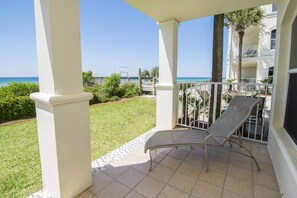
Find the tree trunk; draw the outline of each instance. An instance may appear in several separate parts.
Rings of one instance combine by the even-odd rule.
[[[222,82],[222,75],[223,55],[223,41],[224,21],[224,14],[214,15],[213,37],[213,46],[212,67],[212,82]],[[217,94],[216,113],[216,118],[218,118],[220,114],[221,98],[222,87],[221,85],[217,85]],[[212,118],[214,102],[214,97],[211,97],[211,98],[210,102],[209,121],[212,122]],[[213,84],[211,91],[211,96],[214,96],[215,91],[215,87]]]
[[[242,62],[242,45],[243,41],[244,31],[238,31],[239,39],[238,52],[239,50],[238,57],[238,62],[237,75],[237,79],[238,83],[241,83],[241,78]]]

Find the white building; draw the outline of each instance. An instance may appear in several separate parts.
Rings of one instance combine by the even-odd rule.
[[[243,39],[242,62],[242,70],[241,74],[242,78],[245,82],[260,82],[266,78],[273,76],[274,61],[275,57],[276,37],[277,13],[277,8],[276,4],[270,4],[259,7],[264,11],[265,15],[260,25],[256,27],[249,27],[246,31]],[[238,33],[234,29],[230,28],[229,31],[228,56],[227,66],[227,70],[226,79],[237,79],[238,53]]]

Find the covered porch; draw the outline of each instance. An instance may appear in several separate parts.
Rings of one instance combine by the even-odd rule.
[[[40,92],[30,95],[36,102],[38,128],[44,191],[54,197],[74,197],[83,192],[80,197],[131,197],[170,197],[171,193],[185,197],[206,197],[212,193],[214,197],[264,197],[261,193],[265,192],[270,197],[279,197],[279,190],[283,197],[294,197],[297,193],[297,155],[296,146],[286,133],[283,126],[285,114],[288,76],[291,48],[291,35],[293,23],[297,12],[297,3],[293,0],[278,1],[279,12],[278,23],[278,39],[275,69],[275,86],[272,103],[268,142],[268,151],[265,145],[251,142],[245,142],[257,156],[262,165],[262,172],[255,172],[251,160],[242,158],[232,153],[212,150],[210,156],[213,156],[209,166],[213,170],[206,174],[203,170],[204,159],[199,149],[169,149],[163,150],[156,154],[154,161],[155,168],[149,173],[147,169],[148,157],[140,147],[122,159],[112,164],[92,177],[90,146],[88,101],[92,96],[82,91],[80,43],[79,10],[79,2],[71,0],[35,0],[35,10],[39,72]],[[183,2],[166,0],[162,1],[134,0],[125,1],[157,21],[159,28],[159,56],[160,78],[157,87],[157,115],[156,124],[158,129],[173,129],[177,123],[177,105],[178,95],[176,79],[177,75],[178,41],[178,28],[181,22],[193,19],[239,9],[271,3],[276,1],[268,0],[235,1],[231,0],[210,2],[205,0]]]
[[[223,150],[212,149],[210,152],[210,169],[206,174],[205,169],[205,161],[204,150],[201,148],[177,148],[160,149],[153,153],[153,169],[149,172],[150,162],[149,154],[143,152],[144,148],[144,141],[141,137],[134,140],[140,142],[135,150],[130,152],[120,159],[108,164],[98,172],[94,173],[92,186],[77,197],[80,198],[88,198],[95,197],[110,198],[115,197],[140,198],[149,197],[172,198],[170,197],[181,198],[209,197],[218,198],[246,197],[257,198],[281,198],[277,181],[271,160],[265,144],[246,141],[244,143],[256,156],[261,167],[260,173],[251,159],[242,156],[234,152],[230,153],[228,146]]]

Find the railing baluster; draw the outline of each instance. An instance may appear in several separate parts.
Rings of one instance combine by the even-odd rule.
[[[212,115],[212,120],[215,121],[216,119],[216,111],[218,107],[220,110],[220,116],[223,109],[228,107],[228,99],[229,85],[236,86],[239,91],[230,94],[241,95],[247,97],[255,97],[255,92],[261,91],[263,94],[258,94],[257,98],[265,97],[263,107],[261,107],[262,103],[257,105],[255,114],[253,114],[240,130],[239,132],[244,134],[243,138],[259,142],[267,142],[267,127],[269,127],[269,123],[267,121],[267,113],[270,109],[271,104],[271,97],[267,91],[273,86],[265,84],[249,83],[250,84],[242,83],[227,83],[200,82],[196,83],[178,83],[178,106],[177,125],[189,127],[189,121],[196,120],[192,127],[199,128],[209,128],[209,119]],[[214,99],[212,114],[210,116],[210,98]],[[208,95],[209,88],[213,86],[214,87],[214,91],[213,95]],[[219,98],[221,101],[221,105],[217,107],[217,101]],[[218,88],[222,89],[221,90],[220,96],[218,96]],[[262,115],[260,119],[260,109],[262,109]],[[197,90],[201,90],[199,97]],[[202,97],[205,100],[201,101]],[[226,96],[226,99],[223,98]],[[262,122],[259,120],[262,119]]]

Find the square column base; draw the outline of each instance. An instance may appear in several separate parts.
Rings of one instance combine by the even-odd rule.
[[[157,100],[156,119],[156,123],[157,127],[163,130],[167,130],[172,129],[176,126],[177,112],[177,105],[178,97],[177,88],[176,84],[158,84],[157,86],[156,84],[157,94]]]
[[[38,133],[42,171],[43,187],[49,194],[56,198],[64,197],[62,198],[74,197],[92,185],[91,156],[90,137],[89,114],[89,94],[85,93],[69,96],[48,96],[42,93],[39,93],[31,95],[32,99],[36,100],[36,106]]]

